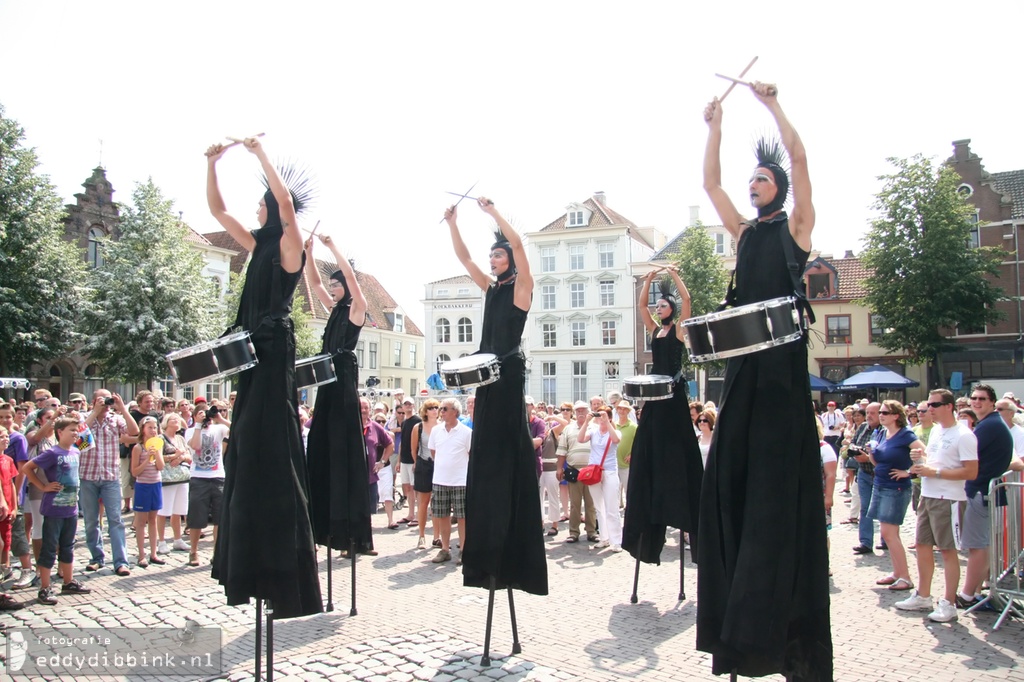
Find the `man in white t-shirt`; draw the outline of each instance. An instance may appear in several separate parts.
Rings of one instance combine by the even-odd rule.
[[[918,410],[928,409],[934,423],[928,442],[926,453],[911,452],[911,456],[917,460],[924,453],[927,460],[911,467],[910,472],[921,477],[921,498],[917,514],[916,547],[919,575],[917,590],[906,599],[895,604],[900,610],[929,610],[933,608],[930,592],[934,568],[933,546],[939,549],[943,559],[945,582],[944,596],[928,617],[934,622],[949,622],[957,619],[956,596],[960,575],[954,527],[967,498],[963,482],[978,476],[978,450],[977,439],[969,427],[957,421],[954,395],[948,389],[937,389],[929,393],[928,403],[918,404]]]
[[[227,407],[218,401],[207,410],[196,409],[196,417],[205,417],[186,432],[186,442],[192,451],[193,459],[189,489],[189,498],[187,519],[190,541],[189,566],[199,566],[198,543],[203,529],[212,521],[215,545],[220,518],[225,474],[223,460],[224,443],[229,436],[230,422],[223,417]]]
[[[441,401],[440,414],[441,423],[435,426],[429,435],[428,446],[434,459],[433,486],[431,501],[431,510],[435,526],[439,532],[442,548],[432,562],[441,563],[451,560],[450,543],[452,516],[457,519],[461,551],[457,565],[461,565],[466,540],[465,531],[465,505],[466,485],[472,435],[472,429],[459,421],[461,406],[457,399],[448,398]]]
[[[1017,413],[1017,407],[1010,399],[1004,398],[996,402],[996,408],[1000,416],[1009,429],[1013,438],[1015,458],[1024,457],[1024,429],[1013,421]]]
[[[824,430],[824,439],[833,449],[838,456],[840,445],[843,437],[846,420],[844,414],[840,411],[836,409],[836,403],[830,400],[827,404],[827,411],[821,414],[821,419]]]

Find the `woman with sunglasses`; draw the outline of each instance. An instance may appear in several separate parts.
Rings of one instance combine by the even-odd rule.
[[[714,411],[710,410],[704,410],[698,417],[696,422],[699,432],[698,443],[703,463],[706,464],[713,437],[713,432],[716,416]]]
[[[415,498],[417,505],[416,516],[419,532],[417,549],[426,549],[425,528],[432,490],[432,480],[434,463],[428,445],[430,434],[439,421],[440,402],[432,398],[423,402],[420,409],[420,423],[410,432],[410,447],[413,457]],[[436,547],[442,546],[435,527],[433,531],[434,536],[432,545]]]
[[[896,400],[885,400],[879,412],[880,425],[886,429],[885,439],[868,453],[875,470],[871,500],[866,518],[879,520],[882,538],[888,548],[892,564],[892,574],[877,581],[878,585],[888,585],[888,589],[895,591],[911,590],[914,586],[911,581],[906,552],[899,535],[900,528],[911,500],[912,490],[910,469],[913,465],[911,453],[924,453],[925,446],[908,426],[905,408]]]

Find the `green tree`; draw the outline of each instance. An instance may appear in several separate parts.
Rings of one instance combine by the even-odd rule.
[[[144,382],[151,386],[154,378],[168,375],[165,354],[214,337],[219,320],[216,292],[214,284],[202,275],[203,261],[200,253],[186,242],[188,229],[172,210],[173,202],[165,198],[150,178],[146,183],[138,183],[132,196],[132,206],[121,206],[120,239],[105,244],[104,263],[93,271],[89,304],[85,307],[84,332],[87,338],[83,350],[102,366],[106,375],[131,382]]]
[[[679,249],[672,261],[691,296],[691,316],[700,316],[714,311],[724,298],[728,287],[729,275],[723,264],[722,259],[715,252],[715,244],[706,228],[699,222],[684,229]]]
[[[85,262],[76,245],[63,240],[63,208],[60,198],[46,176],[36,173],[38,162],[34,149],[23,146],[24,131],[17,122],[4,116],[4,108],[0,104],[0,376],[23,375],[33,365],[62,356],[74,346],[81,302],[79,286],[84,283]]]
[[[879,213],[866,236],[862,261],[871,274],[864,283],[868,293],[861,302],[885,320],[886,334],[876,342],[890,352],[903,351],[913,361],[934,360],[941,378],[940,351],[950,345],[943,333],[958,326],[962,328],[978,328],[1004,317],[993,305],[1002,298],[1002,291],[987,276],[998,276],[998,264],[1006,255],[1002,249],[969,247],[973,208],[957,191],[960,180],[956,172],[946,164],[936,166],[920,154],[907,159],[888,158],[896,170],[879,178],[884,183],[873,206]]]

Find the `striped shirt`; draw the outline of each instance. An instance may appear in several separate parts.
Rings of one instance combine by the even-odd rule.
[[[126,422],[122,416],[108,410],[102,420],[95,418],[90,419],[87,424],[95,436],[95,446],[80,455],[79,470],[79,480],[94,481],[120,481],[119,447],[120,437],[127,434]]]

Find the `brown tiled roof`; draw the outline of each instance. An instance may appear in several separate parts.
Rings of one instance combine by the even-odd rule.
[[[653,248],[643,236],[639,233],[637,225],[592,197],[581,204],[593,212],[588,227],[623,225],[627,226],[627,234],[634,239]],[[559,218],[545,226],[539,231],[556,231],[577,229],[567,226],[567,216],[564,212]]]
[[[455,284],[473,284],[473,279],[467,275],[459,275],[449,278],[443,279],[428,283],[428,285]]]
[[[837,274],[837,281],[838,289],[835,299],[844,300],[855,300],[860,299],[867,295],[863,282],[871,273],[863,264],[860,258],[841,258],[820,257],[809,259],[809,265],[816,260],[821,260],[834,268]]]
[[[203,235],[197,232],[194,228],[186,225],[188,231],[185,238],[187,242],[203,245],[212,245],[212,243]]]
[[[1013,204],[1011,215],[1013,219],[1024,219],[1024,169],[1018,170],[994,173],[990,173],[990,179],[994,188],[1000,193],[1012,200]]]
[[[230,271],[237,274],[242,271],[249,256],[249,252],[236,241],[228,232],[222,230],[220,231],[210,232],[203,235],[213,246],[227,250],[234,251],[235,255],[231,257],[230,264]]]

